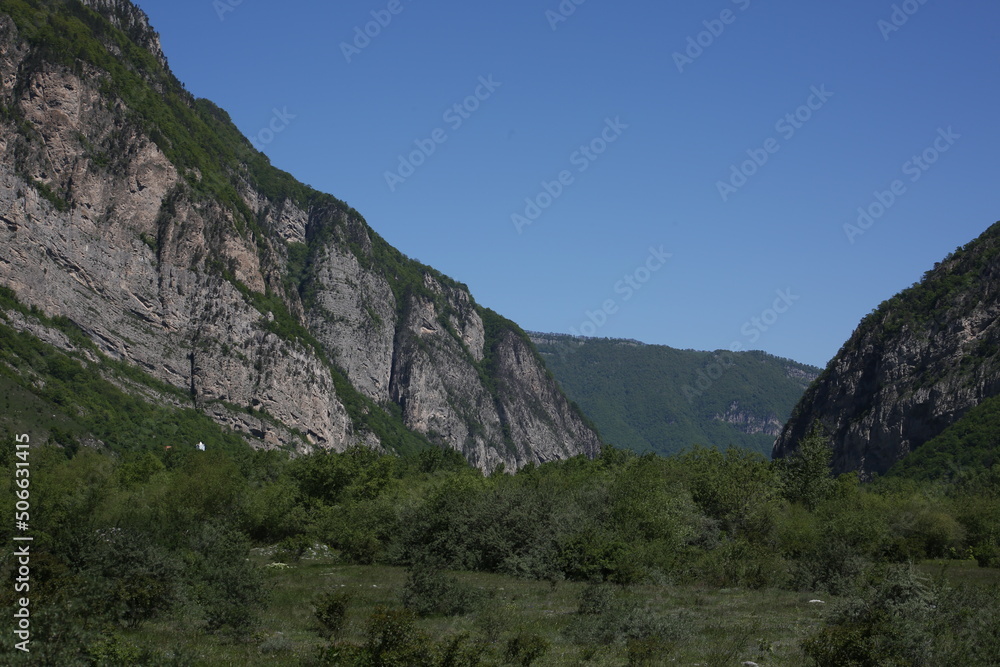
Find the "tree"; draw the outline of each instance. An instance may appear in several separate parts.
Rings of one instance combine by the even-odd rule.
[[[811,510],[829,495],[833,487],[833,480],[831,476],[831,467],[833,452],[828,439],[819,423],[815,422],[807,436],[800,441],[798,449],[784,458],[776,460],[774,465],[778,475],[781,493],[788,501],[801,503]]]

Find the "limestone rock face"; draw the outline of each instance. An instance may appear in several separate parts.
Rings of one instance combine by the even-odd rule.
[[[102,44],[113,57],[129,60],[121,34],[154,57],[129,66],[144,78],[144,94],[114,95],[113,74],[88,61],[58,62],[31,45],[11,16],[0,17],[0,284],[12,288],[23,303],[76,322],[106,355],[137,365],[156,378],[187,391],[194,405],[261,446],[342,449],[357,444],[388,448],[365,417],[378,410],[434,443],[459,450],[485,470],[596,452],[601,444],[546,373],[539,356],[517,327],[477,305],[465,287],[389,247],[352,208],[329,195],[313,191],[271,167],[232,126],[224,112],[189,96],[170,75],[156,34],[141,11],[126,0],[87,0],[85,4],[109,22]],[[196,145],[222,153],[217,162],[186,163],[177,146],[192,138],[160,131],[149,116],[151,109],[188,114],[173,128],[199,126]],[[483,317],[499,322],[488,331]],[[163,94],[163,107],[148,106]]]
[[[715,420],[732,424],[744,433],[755,434],[764,434],[777,437],[780,433],[783,425],[776,415],[763,416],[748,410],[742,409],[738,401],[734,401],[725,413],[715,415]]]
[[[776,458],[792,452],[817,420],[833,440],[835,472],[884,473],[897,461],[937,435],[985,399],[1000,394],[1000,223],[935,266],[919,283],[886,302],[864,320],[818,380],[810,387],[774,445]]]

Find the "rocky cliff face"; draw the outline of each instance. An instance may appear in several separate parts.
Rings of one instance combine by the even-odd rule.
[[[738,401],[734,401],[724,413],[719,413],[714,416],[715,420],[735,426],[739,431],[749,434],[762,434],[776,437],[781,433],[782,423],[777,415],[761,415],[743,409]]]
[[[157,378],[189,391],[193,404],[266,446],[345,448],[356,443],[393,449],[393,423],[399,422],[426,441],[457,449],[485,470],[596,452],[601,444],[546,373],[536,352],[518,328],[477,305],[463,286],[391,249],[346,203],[303,186],[270,166],[233,127],[225,113],[203,100],[193,100],[167,70],[157,37],[141,11],[125,0],[89,0],[85,3],[33,3],[0,19],[0,284],[13,288],[22,302],[76,322],[107,355],[134,363]],[[69,22],[86,33],[65,38],[44,28]]]
[[[834,468],[838,472],[884,473],[897,461],[938,434],[985,399],[1000,393],[1000,222],[978,238],[937,265],[918,284],[886,302],[864,320],[818,380],[808,389],[774,446],[776,458],[793,451],[814,421],[820,422],[831,437],[835,449]]]

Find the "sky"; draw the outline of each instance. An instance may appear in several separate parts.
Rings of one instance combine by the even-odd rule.
[[[357,208],[376,231],[402,252],[468,285],[477,301],[530,330],[638,340],[685,349],[756,349],[824,367],[866,314],[1000,219],[998,101],[1000,4],[984,0],[699,1],[515,0],[488,3],[451,0],[341,0],[337,2],[238,0],[137,0],[159,33],[170,67],[191,93],[216,102],[277,167]]]

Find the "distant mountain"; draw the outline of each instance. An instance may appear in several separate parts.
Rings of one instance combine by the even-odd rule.
[[[760,352],[702,352],[645,344],[629,340],[583,338],[556,334],[530,333],[549,368],[569,396],[597,426],[604,439],[611,444],[641,452],[674,453],[697,443],[721,448],[742,447],[770,455],[775,440],[791,410],[820,369]]]
[[[105,376],[116,388],[147,395],[140,386],[158,385],[180,408],[198,411],[260,447],[343,449],[358,444],[390,451],[435,446],[457,450],[485,471],[598,452],[601,442],[551,378],[527,336],[515,324],[475,302],[465,285],[405,256],[383,240],[354,209],[333,196],[313,190],[273,166],[213,103],[191,96],[169,70],[157,36],[143,12],[128,0],[0,0],[0,271],[3,380],[37,396],[67,381],[66,390],[35,403],[19,392],[20,405],[63,405],[76,432],[100,407],[72,403],[82,375]],[[41,341],[69,355],[63,370],[37,363]],[[125,368],[144,377],[137,385],[114,376]]]
[[[952,466],[990,466],[1000,450],[996,401],[990,400],[1000,395],[1000,222],[934,266],[917,284],[886,301],[863,320],[814,385],[806,392],[775,445],[774,456],[781,457],[794,450],[815,421],[821,424],[833,441],[835,470],[884,474],[899,462],[899,470],[926,477],[947,474]]]

